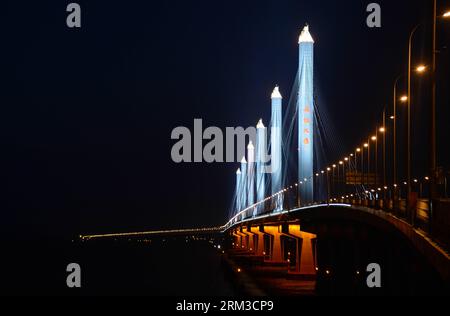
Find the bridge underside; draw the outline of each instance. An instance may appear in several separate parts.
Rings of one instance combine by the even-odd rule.
[[[315,241],[316,235],[307,232],[301,231],[300,225],[295,223],[289,224],[287,223],[282,225],[272,224],[240,226],[229,231],[232,238],[231,248],[247,251],[252,256],[260,257],[266,264],[281,265],[290,265],[289,272],[301,275],[312,276],[316,274],[315,255]]]

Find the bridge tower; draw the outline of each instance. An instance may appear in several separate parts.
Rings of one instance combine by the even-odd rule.
[[[264,200],[265,196],[265,166],[267,154],[267,132],[261,118],[257,125],[257,131],[256,154],[256,190],[257,202]],[[256,212],[260,213],[263,211],[264,205],[259,204]]]
[[[276,194],[278,192],[282,189],[282,129],[282,97],[279,91],[278,85],[276,86],[273,91],[271,95],[272,116],[271,137],[271,188],[272,194]],[[282,210],[283,203],[282,201],[282,197],[281,193],[275,202],[275,211],[279,211]]]
[[[240,194],[239,194],[241,198],[240,201],[240,205],[241,211],[247,207],[248,206],[248,202],[247,197],[248,199],[247,192],[247,162],[244,155],[241,161],[241,165],[240,172],[241,170],[240,190]]]
[[[255,149],[253,144],[251,140],[247,147],[247,155],[248,159],[247,168],[247,190],[248,198],[247,202],[248,206],[254,205],[255,203]],[[254,214],[254,208],[247,213],[252,216],[256,214]]]
[[[313,69],[314,47],[314,41],[309,31],[309,27],[307,24],[303,29],[299,37],[299,68],[298,73],[299,77],[298,98],[297,110],[298,116],[298,180],[299,182],[306,178],[311,178],[314,173],[313,169],[314,161],[314,111],[313,88]],[[300,197],[302,204],[314,201],[314,193],[313,180],[309,179],[306,183],[299,187],[300,193]]]
[[[240,168],[238,168],[236,172],[236,213],[240,212],[242,210],[241,201],[242,200],[241,193],[241,182],[242,174]]]

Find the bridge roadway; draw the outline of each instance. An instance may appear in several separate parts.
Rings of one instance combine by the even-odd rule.
[[[203,235],[214,234],[219,233],[223,231],[223,226],[219,227],[196,228],[190,229],[175,229],[159,230],[147,231],[135,232],[115,233],[101,234],[83,235],[79,235],[79,240],[85,241],[93,239],[112,238],[128,238],[145,237],[154,236],[181,235],[185,236],[190,235]]]

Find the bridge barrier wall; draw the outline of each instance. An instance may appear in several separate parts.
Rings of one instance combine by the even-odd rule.
[[[450,245],[450,199],[441,199],[435,201],[434,212],[431,225],[431,235],[448,248]],[[359,205],[369,207],[372,205],[376,205],[375,209],[380,209],[384,211],[392,213],[402,218],[406,218],[406,200],[404,199],[397,200],[396,203],[393,199],[377,200],[366,200],[354,199],[347,202],[355,205]],[[415,215],[416,225],[428,231],[429,227],[429,199],[418,199],[416,204]]]
[[[444,244],[448,249],[450,246],[450,199],[443,200],[435,200],[435,206],[434,211],[431,222],[432,230],[432,234],[436,239]]]

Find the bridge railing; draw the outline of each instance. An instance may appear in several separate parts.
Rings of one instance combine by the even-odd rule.
[[[417,199],[411,208],[410,212],[407,211],[405,199],[399,199],[395,200],[391,198],[387,199],[363,199],[346,197],[343,199],[337,199],[333,202],[346,203],[357,206],[361,206],[381,210],[391,214],[394,216],[401,218],[417,228],[427,233],[432,237],[443,244],[450,246],[450,199],[440,199],[434,200],[433,216],[430,216],[430,199]]]

